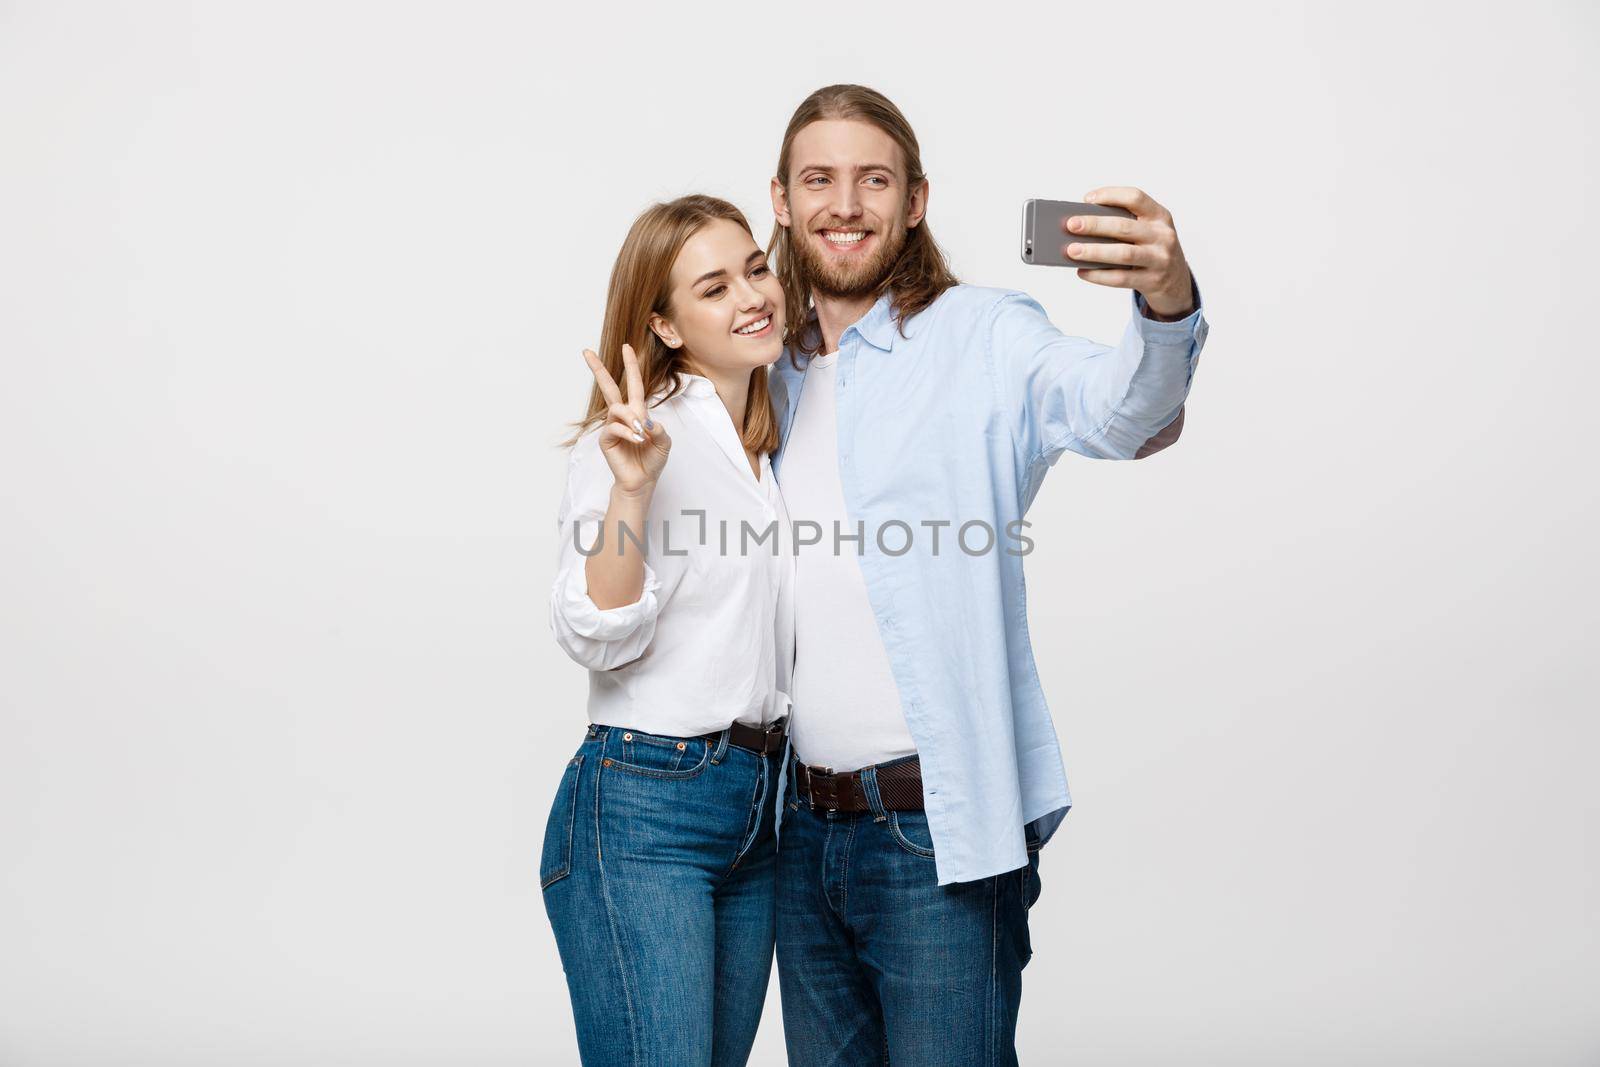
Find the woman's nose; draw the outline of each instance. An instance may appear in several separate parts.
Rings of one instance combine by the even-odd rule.
[[[766,297],[750,283],[749,279],[740,279],[737,290],[741,310],[754,310],[763,306],[766,302]]]

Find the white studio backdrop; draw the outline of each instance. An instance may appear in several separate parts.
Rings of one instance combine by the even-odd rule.
[[[857,80],[887,91],[917,127],[932,180],[930,223],[964,280],[1029,290],[1068,332],[1115,340],[1129,299],[1016,257],[1021,201],[1136,183],[1173,210],[1213,322],[1180,445],[1144,463],[1061,460],[1032,510],[1031,628],[1078,804],[1044,857],[1018,1040],[1024,1064],[1593,1064],[1600,1061],[1600,825],[1595,778],[1596,489],[1595,10],[1591,5],[842,5],[116,4],[0,4],[0,1065],[575,1064],[565,986],[536,885],[537,850],[555,782],[582,729],[585,676],[555,647],[546,622],[565,423],[582,410],[609,266],[630,220],[650,200],[700,190],[731,197],[767,233],[766,186],[789,111],[813,87]],[[775,986],[753,1062],[783,1062]]]

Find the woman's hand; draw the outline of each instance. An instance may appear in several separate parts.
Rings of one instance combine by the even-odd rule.
[[[626,398],[597,355],[587,348],[583,354],[608,405],[608,420],[600,431],[600,447],[614,477],[616,490],[632,497],[652,492],[666,462],[672,442],[664,427],[653,421],[646,408],[643,382],[636,356],[630,345],[623,344],[622,351],[627,391]]]

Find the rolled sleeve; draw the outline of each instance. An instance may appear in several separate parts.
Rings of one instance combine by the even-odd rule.
[[[588,595],[585,567],[572,567],[558,580],[555,601],[560,615],[567,628],[576,635],[598,641],[614,641],[628,636],[641,626],[653,621],[659,610],[656,592],[661,585],[651,567],[645,563],[643,588],[640,599],[634,603],[608,609],[599,609]]]
[[[605,512],[613,479],[594,441],[585,438],[574,447],[569,468],[567,489],[558,520],[560,542],[557,571],[550,598],[550,624],[558,643],[573,660],[592,670],[611,670],[640,658],[649,647],[667,590],[648,561],[643,566],[643,585],[638,601],[604,610],[595,604],[587,589],[586,558],[577,545],[594,546]]]

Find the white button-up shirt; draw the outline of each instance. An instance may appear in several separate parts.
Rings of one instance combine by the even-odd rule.
[[[572,659],[590,669],[589,721],[670,736],[692,736],[722,730],[736,721],[761,727],[787,714],[794,657],[792,529],[766,455],[760,457],[760,480],[754,476],[734,424],[709,378],[684,374],[685,389],[675,396],[651,401],[650,414],[672,436],[672,449],[653,496],[646,521],[643,592],[636,603],[602,610],[588,597],[585,562],[594,553],[614,480],[594,430],[584,435],[571,450],[566,490],[559,512],[558,572],[552,589],[550,620],[558,642]],[[610,538],[598,545],[601,553],[618,550]]]

